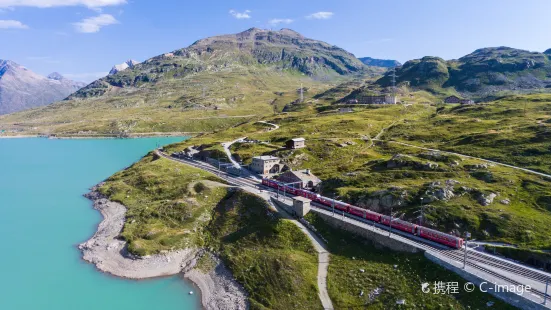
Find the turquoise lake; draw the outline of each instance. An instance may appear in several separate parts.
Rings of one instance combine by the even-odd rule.
[[[81,260],[81,255],[76,246],[91,237],[101,219],[100,213],[92,208],[92,203],[82,196],[91,187],[118,171],[132,164],[158,145],[163,145],[183,140],[183,138],[171,138],[58,140],[36,139],[0,139],[0,302],[0,310],[69,309],[135,310],[180,309],[200,309],[199,291],[179,276],[167,278],[136,281],[121,279],[99,272],[93,265]],[[197,294],[188,295],[191,289]]]

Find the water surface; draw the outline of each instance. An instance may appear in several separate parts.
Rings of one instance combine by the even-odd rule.
[[[157,146],[179,141],[184,138],[171,138],[56,140],[31,138],[27,139],[0,139],[0,310],[69,309],[100,309],[104,310],[117,309],[147,310],[168,309],[200,309],[199,294],[187,295],[190,290],[197,290],[177,276],[168,278],[136,281],[121,279],[97,271],[93,265],[83,261],[76,246],[91,237],[101,219],[101,215],[91,208],[91,202],[81,196],[91,187],[121,169],[128,166]]]

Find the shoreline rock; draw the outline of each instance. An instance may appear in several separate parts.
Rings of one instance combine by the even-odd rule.
[[[93,201],[93,208],[101,212],[103,219],[99,224],[96,233],[87,241],[78,246],[83,255],[83,259],[95,265],[101,271],[117,276],[132,279],[142,279],[174,275],[180,273],[185,264],[193,258],[198,250],[194,249],[188,249],[159,254],[140,257],[135,256],[128,252],[126,242],[118,238],[124,226],[126,207],[118,203],[109,200],[98,192],[95,186],[91,192],[84,196]]]
[[[123,205],[109,200],[98,191],[100,183],[84,196],[93,202],[93,208],[102,214],[103,219],[98,225],[97,230],[90,239],[78,245],[84,260],[95,265],[98,270],[123,278],[134,279],[143,279],[168,276],[184,273],[184,277],[196,284],[200,288],[202,305],[206,309],[231,309],[240,310],[249,308],[246,291],[234,278],[230,271],[225,267],[219,258],[210,253],[206,253],[203,249],[185,249],[141,257],[135,256],[128,252],[126,242],[119,237],[124,225],[127,208]],[[197,259],[202,255],[211,255],[216,264],[215,268],[206,274],[196,268]]]
[[[190,269],[184,273],[184,277],[195,283],[199,288],[201,292],[201,302],[204,308],[208,310],[217,310],[221,309],[228,310],[242,310],[249,309],[249,305],[247,299],[247,294],[244,288],[236,281],[231,273],[219,258],[213,254],[208,252],[204,252],[199,255],[209,255],[211,260],[215,261],[215,267],[207,273],[195,267],[197,259],[193,260],[188,269]]]

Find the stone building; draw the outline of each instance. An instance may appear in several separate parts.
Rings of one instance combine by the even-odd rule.
[[[310,211],[310,204],[311,200],[307,198],[301,196],[297,196],[292,198],[293,200],[293,212],[294,212],[296,216],[303,217]]]
[[[281,182],[288,183],[295,183],[300,182],[300,187],[304,189],[309,189],[311,190],[316,188],[321,182],[321,180],[313,174],[312,174],[308,168],[304,170],[295,170],[297,171],[290,170],[285,172],[279,176],[278,176],[277,180]]]
[[[451,104],[456,103],[460,103],[461,100],[462,99],[456,96],[450,96],[444,99],[444,103],[449,103]]]
[[[358,104],[396,104],[397,100],[396,96],[392,95],[371,95],[365,96],[361,95],[356,98]]]
[[[249,168],[254,172],[262,175],[278,173],[282,171],[284,166],[281,161],[278,157],[270,156],[256,156],[258,157],[253,157],[252,162]]]
[[[295,149],[304,148],[305,146],[305,139],[303,138],[294,138],[286,142],[286,148],[289,149]]]

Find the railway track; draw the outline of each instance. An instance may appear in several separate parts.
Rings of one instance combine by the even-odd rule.
[[[472,268],[502,280],[510,284],[517,286],[524,284],[506,275],[490,269],[491,267],[524,277],[525,278],[536,282],[545,284],[548,279],[551,283],[551,277],[543,273],[505,260],[493,257],[472,250],[467,252],[467,258],[466,265]],[[274,193],[274,189],[264,185],[257,180],[246,178],[237,177],[220,171],[209,164],[186,159],[178,159],[161,152],[156,152],[161,156],[168,159],[193,166],[221,176],[225,180],[234,185],[243,186],[267,190]],[[464,251],[454,249],[452,250],[427,240],[412,236],[393,229],[392,233],[419,248],[461,263],[464,259]],[[376,228],[383,231],[388,231],[388,226],[373,222],[347,213],[343,213],[346,218],[366,224],[368,228],[372,229]],[[331,208],[312,201],[311,205],[313,208],[331,212]],[[544,299],[545,293],[533,287],[530,292],[540,298]],[[290,196],[286,192],[285,197]],[[279,193],[283,196],[283,191]],[[338,211],[336,214],[341,215]]]

